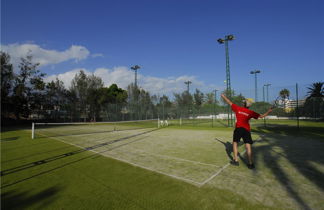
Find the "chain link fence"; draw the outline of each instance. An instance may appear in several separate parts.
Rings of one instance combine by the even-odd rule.
[[[35,110],[31,117],[37,121],[54,122],[89,122],[94,121],[98,122],[141,120],[157,119],[162,120],[168,120],[170,126],[183,126],[224,127],[231,127],[235,125],[235,117],[228,105],[224,103],[220,96],[216,97],[213,94],[208,100],[206,96],[214,93],[200,93],[202,97],[198,104],[194,96],[186,91],[182,93],[184,99],[186,94],[191,97],[186,101],[172,96],[164,97],[167,100],[147,101],[149,100],[129,103],[110,103],[102,107],[96,107],[86,106],[82,108],[79,104],[68,104],[54,107],[52,110]],[[242,99],[247,98],[252,98],[254,102],[250,109],[261,114],[265,113],[272,105],[276,99],[279,105],[263,120],[251,120],[252,124],[258,126],[290,126],[301,127],[303,121],[323,122],[324,116],[324,99],[322,90],[318,90],[310,84],[283,86],[278,87],[267,84],[256,89],[232,89],[231,100],[242,107]]]

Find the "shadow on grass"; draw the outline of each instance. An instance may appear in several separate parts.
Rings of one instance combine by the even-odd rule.
[[[146,131],[141,133],[125,137],[107,142],[106,142],[77,150],[70,152],[54,156],[44,159],[36,161],[26,164],[22,165],[12,168],[1,171],[1,176],[3,176],[14,173],[31,168],[37,166],[49,163],[50,162],[57,160],[74,155],[87,151],[102,147],[108,145],[125,140],[145,134],[153,132],[159,129],[154,129],[152,130]],[[11,186],[18,183],[25,181],[38,176],[49,172],[66,166],[80,161],[88,158],[91,157],[97,156],[99,154],[94,154],[77,160],[49,170],[37,174],[20,180],[15,181],[15,182],[3,185],[1,185],[1,189],[7,187]]]
[[[69,146],[65,146],[61,147],[48,150],[43,150],[42,152],[38,152],[33,154],[29,154],[24,156],[15,157],[15,158],[2,161],[1,163],[4,164],[14,161],[23,160],[27,158],[30,158],[36,156],[43,155],[43,154],[55,152],[68,149],[68,148],[72,148],[73,146],[71,145],[67,145]]]
[[[255,154],[255,159],[259,158],[265,161],[265,165],[267,165],[276,178],[290,195],[299,205],[303,209],[311,209],[311,207],[306,203],[298,192],[298,185],[301,183],[294,183],[291,179],[291,174],[285,170],[279,162],[279,158],[284,158],[303,176],[323,191],[324,191],[324,177],[322,173],[310,163],[316,163],[324,166],[324,157],[323,153],[324,149],[324,142],[319,139],[323,134],[323,128],[314,127],[316,128],[309,127],[299,130],[297,128],[285,127],[281,126],[276,128],[262,128],[256,130],[268,133],[262,139],[262,141],[267,141],[267,144],[254,148]],[[276,151],[279,147],[280,152]]]
[[[230,160],[233,160],[233,156],[231,154],[233,151],[232,143],[228,142],[229,141],[225,142],[217,138],[214,139],[216,140],[224,145],[226,153]]]
[[[17,140],[20,138],[18,137],[9,137],[7,138],[2,138],[1,141],[12,141]]]
[[[276,133],[278,134],[278,133],[283,135],[296,136],[310,137],[319,138],[324,138],[324,124],[323,122],[323,126],[319,127],[303,126],[302,125],[299,129],[295,126],[280,125],[274,124],[268,124],[267,127],[260,126],[251,130],[258,132]]]
[[[52,203],[56,198],[57,193],[61,190],[59,187],[50,187],[38,193],[34,194],[32,194],[28,191],[20,192],[11,191],[7,192],[1,194],[1,209],[7,209],[5,210],[14,209],[24,209],[29,208],[37,204],[38,208],[38,209],[42,209],[46,207]]]

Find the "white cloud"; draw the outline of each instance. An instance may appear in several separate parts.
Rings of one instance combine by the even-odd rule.
[[[192,83],[190,87],[190,92],[194,92],[194,89],[197,88],[203,91],[211,92],[212,90],[211,85],[205,85],[203,81],[198,80],[195,76],[185,76],[187,75],[176,77],[163,78],[141,75],[143,74],[138,74],[138,85],[145,90],[153,94],[161,94],[172,95],[172,93],[179,93],[186,90],[186,86],[183,82],[190,80]],[[120,87],[126,89],[128,85],[134,82],[134,72],[126,67],[115,67],[111,69],[101,68],[95,69],[93,72],[85,69],[82,69],[86,74],[93,74],[101,78],[107,87],[114,83]],[[56,77],[63,81],[67,88],[70,86],[71,82],[74,77],[81,69],[74,69],[73,70],[57,75],[53,75],[46,77],[45,81],[49,82],[50,81],[55,80]]]
[[[30,44],[28,43],[24,44],[20,44],[14,43],[16,44],[1,45],[1,50],[8,52],[11,57],[11,61],[14,65],[18,65],[21,57],[25,57],[29,54],[33,56],[33,61],[40,64],[42,66],[56,64],[69,60],[73,60],[77,62],[84,59],[88,57],[90,53],[88,49],[82,46],[73,45],[68,49],[61,51],[51,50],[45,49],[36,44]]]

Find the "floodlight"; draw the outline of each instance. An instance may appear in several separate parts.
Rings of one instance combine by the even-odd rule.
[[[140,66],[136,65],[130,68],[133,70],[136,70],[140,68]]]
[[[233,35],[229,35],[225,37],[227,38],[225,39],[230,40],[234,40],[235,39]]]
[[[223,44],[225,41],[226,40],[220,39],[216,40],[220,43],[218,44]]]

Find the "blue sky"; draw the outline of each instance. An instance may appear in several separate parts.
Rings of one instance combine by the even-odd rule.
[[[188,0],[138,1],[124,0],[115,1],[83,0],[28,0],[2,0],[1,11],[1,49],[11,53],[12,59],[16,63],[15,57],[23,56],[29,48],[35,59],[43,64],[39,68],[51,78],[59,76],[67,83],[79,68],[103,76],[106,86],[113,82],[124,86],[134,79],[129,67],[136,64],[142,67],[139,71],[139,82],[142,87],[155,92],[159,90],[167,92],[182,91],[186,88],[182,81],[193,80],[192,88],[198,88],[206,92],[225,87],[225,52],[224,45],[219,45],[215,40],[231,33],[237,38],[229,44],[232,88],[237,89],[254,89],[254,77],[248,73],[252,70],[261,69],[258,79],[259,86],[269,82],[274,86],[293,85],[297,83],[307,84],[324,80],[324,74],[324,2],[319,0],[296,1],[290,0],[254,0],[220,1]]]

